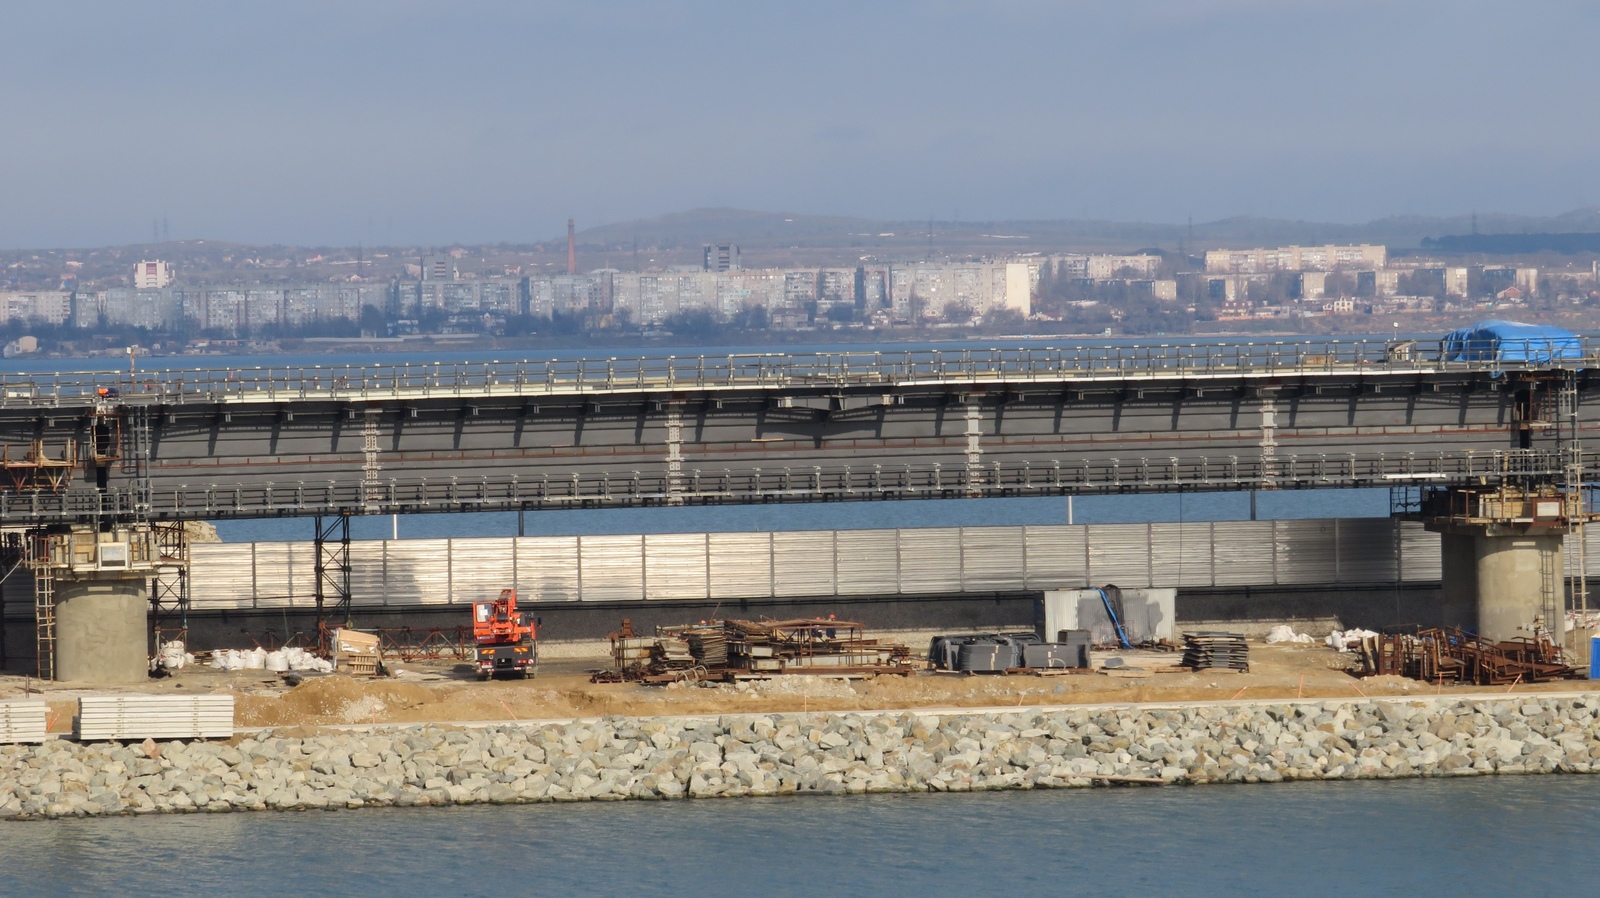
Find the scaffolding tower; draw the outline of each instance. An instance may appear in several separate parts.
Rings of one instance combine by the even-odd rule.
[[[328,622],[332,619],[335,627],[349,627],[351,612],[350,523],[348,514],[315,518],[315,601],[318,647],[318,653],[328,657],[332,648],[332,640]]]

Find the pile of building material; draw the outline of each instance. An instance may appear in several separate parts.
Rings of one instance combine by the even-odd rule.
[[[1455,683],[1486,686],[1580,678],[1582,672],[1566,663],[1561,647],[1555,645],[1547,634],[1539,633],[1533,637],[1494,642],[1456,628],[1436,628],[1402,632],[1388,632],[1363,638],[1356,650],[1362,676],[1396,675],[1438,684]]]
[[[336,670],[358,676],[376,676],[379,659],[380,638],[378,634],[362,632],[348,628],[341,628],[334,631],[333,646],[334,652],[333,663]]]
[[[597,681],[629,680],[655,684],[688,679],[732,680],[761,678],[794,673],[842,676],[910,673],[906,646],[865,638],[862,624],[830,619],[806,619],[782,621],[752,621],[728,619],[676,627],[659,627],[654,637],[620,636],[612,640],[615,670],[595,675]]]
[[[26,700],[0,701],[0,744],[27,743],[41,743],[46,740],[49,709],[43,700]]]
[[[1073,671],[1087,671],[1090,667],[1090,632],[1086,630],[1063,630],[1057,642],[1042,642],[1036,633],[943,635],[932,638],[927,658],[932,669],[973,673],[1035,673],[1042,670]]]
[[[1181,666],[1197,670],[1225,669],[1245,672],[1249,671],[1249,646],[1242,634],[1214,631],[1183,633],[1184,649]]]

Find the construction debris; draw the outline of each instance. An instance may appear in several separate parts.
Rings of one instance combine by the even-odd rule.
[[[1387,632],[1363,638],[1356,651],[1362,676],[1395,675],[1438,684],[1473,684],[1486,686],[1580,678],[1583,673],[1566,663],[1561,648],[1553,643],[1547,633],[1540,631],[1533,637],[1494,642],[1457,628],[1435,628],[1408,632]]]
[[[635,681],[653,685],[682,681],[722,681],[764,678],[786,674],[847,675],[909,674],[909,650],[903,645],[867,639],[860,623],[821,618],[780,621],[713,620],[677,627],[658,627],[655,637],[622,636],[632,628],[626,627],[611,639],[615,671],[596,672],[593,682]]]
[[[1214,631],[1183,634],[1185,645],[1181,666],[1195,670],[1212,669],[1226,669],[1249,672],[1249,645],[1242,634]]]

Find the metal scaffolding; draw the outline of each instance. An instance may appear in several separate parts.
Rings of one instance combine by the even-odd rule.
[[[175,640],[188,644],[188,618],[190,607],[190,559],[188,533],[184,522],[154,524],[152,528],[160,565],[150,582],[152,655],[158,654],[164,642]]]
[[[336,627],[350,626],[351,604],[350,523],[348,515],[326,516],[315,517],[315,602],[319,653],[326,655],[332,650],[328,621],[333,620]]]

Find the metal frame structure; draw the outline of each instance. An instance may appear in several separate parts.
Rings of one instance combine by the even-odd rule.
[[[328,626],[330,597],[332,616],[337,626],[350,626],[351,602],[350,527],[348,513],[329,517],[318,515],[315,520],[315,600],[319,654],[327,655],[331,648],[331,636]]]
[[[1112,460],[1052,461],[1049,465],[995,460],[970,468],[935,464],[802,466],[738,471],[689,469],[679,472],[601,472],[568,478],[503,476],[453,477],[448,481],[392,478],[377,485],[369,481],[253,485],[222,489],[212,486],[158,490],[145,499],[137,489],[71,490],[59,493],[0,493],[0,517],[43,524],[101,520],[175,520],[418,513],[717,504],[1027,496],[1347,487],[1398,487],[1486,478],[1560,482],[1573,462],[1566,449],[1422,453],[1278,454],[1272,459],[1209,456],[1142,458],[1135,464]],[[1591,452],[1581,457],[1584,466],[1600,466],[1600,456]]]
[[[150,583],[152,655],[159,653],[161,646],[169,637],[187,643],[191,602],[190,585],[190,558],[188,532],[184,522],[162,522],[151,525],[161,563]]]

